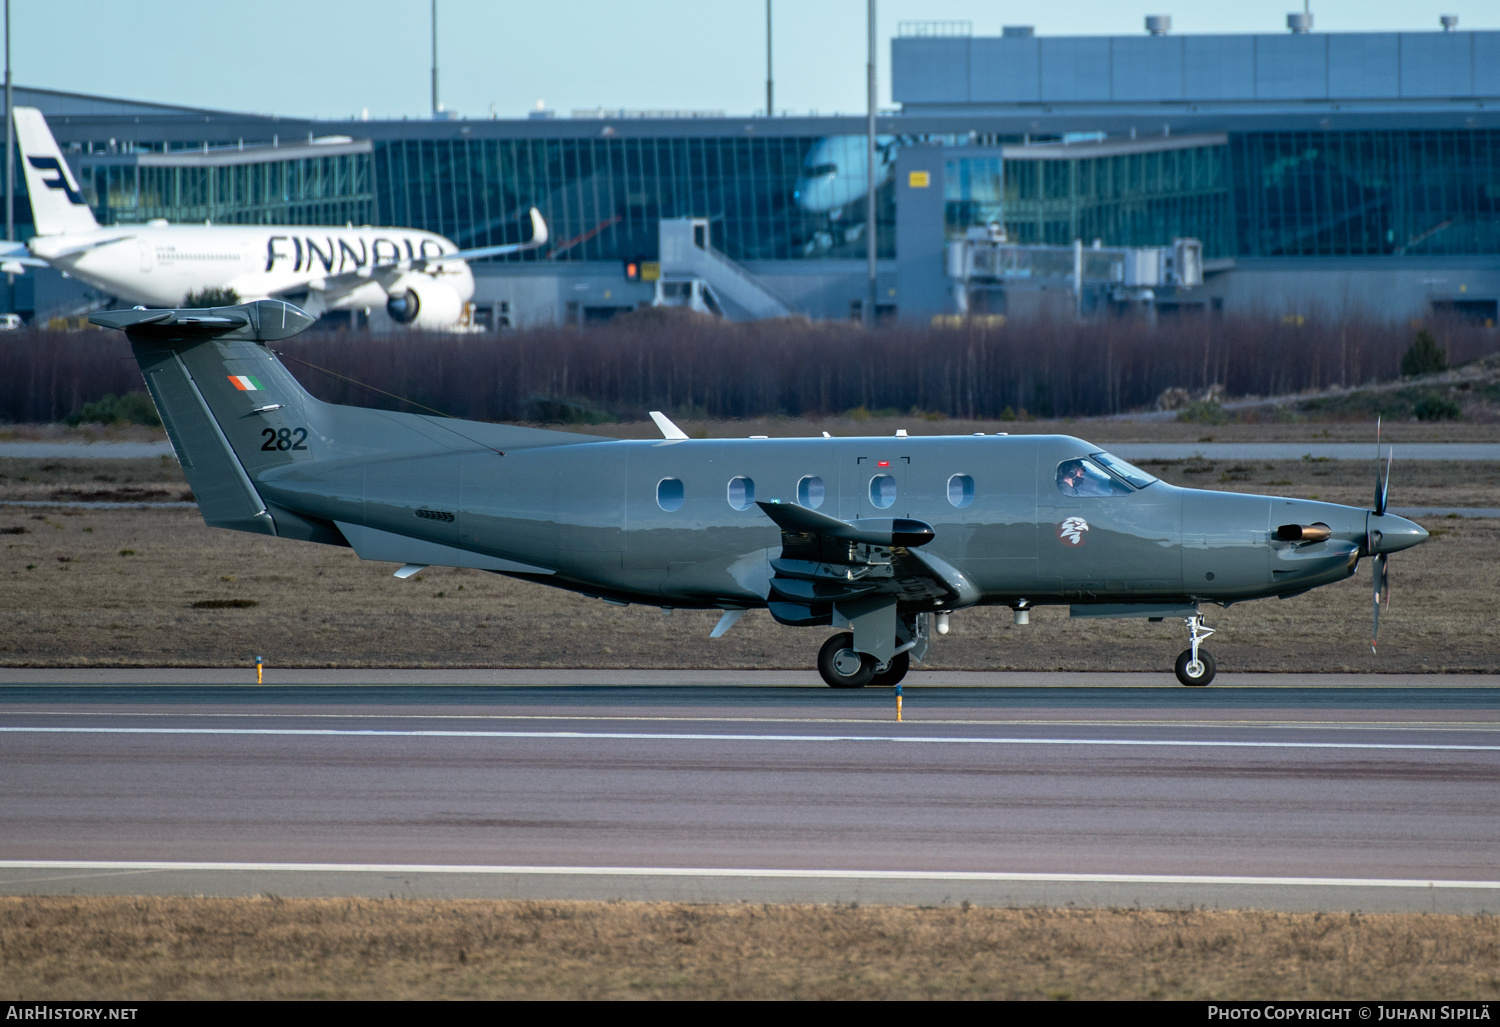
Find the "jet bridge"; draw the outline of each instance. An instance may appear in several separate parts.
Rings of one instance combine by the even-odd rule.
[[[965,238],[948,243],[946,252],[947,276],[954,281],[953,291],[959,315],[987,310],[986,295],[996,290],[1041,290],[1071,293],[1075,314],[1100,308],[1106,303],[1121,307],[1140,306],[1153,309],[1161,289],[1189,289],[1203,284],[1202,242],[1182,237],[1162,247],[1104,247],[1097,239],[1091,247],[1076,239],[1072,246],[1029,245],[1010,243],[996,225],[969,229]]]

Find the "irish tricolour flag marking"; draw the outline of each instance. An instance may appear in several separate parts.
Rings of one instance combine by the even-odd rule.
[[[240,375],[232,375],[227,377],[235,388],[241,391],[260,391],[264,388],[259,381],[255,377]]]

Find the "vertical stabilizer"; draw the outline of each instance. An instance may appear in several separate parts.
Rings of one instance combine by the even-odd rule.
[[[99,227],[40,111],[30,107],[14,107],[14,118],[21,161],[33,214],[36,234],[42,236],[78,234],[95,231]]]
[[[90,316],[101,327],[125,329],[150,392],[207,525],[263,534],[310,538],[309,531],[281,530],[302,522],[294,515],[269,509],[252,477],[261,471],[313,455],[306,441],[312,421],[306,414],[317,405],[263,344],[295,335],[313,321],[310,316],[282,301],[267,300],[247,305],[206,309],[109,311]]]

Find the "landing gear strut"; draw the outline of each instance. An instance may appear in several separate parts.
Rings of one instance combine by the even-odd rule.
[[[1207,686],[1216,675],[1216,660],[1206,649],[1201,648],[1202,641],[1215,632],[1204,625],[1201,613],[1183,619],[1190,633],[1190,647],[1179,655],[1175,664],[1175,672],[1178,679],[1184,686]]]

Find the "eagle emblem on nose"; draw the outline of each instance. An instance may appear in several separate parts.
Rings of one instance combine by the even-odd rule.
[[[1084,518],[1076,516],[1067,518],[1057,526],[1057,536],[1064,544],[1075,547],[1084,544],[1084,534],[1089,530],[1089,526]]]

